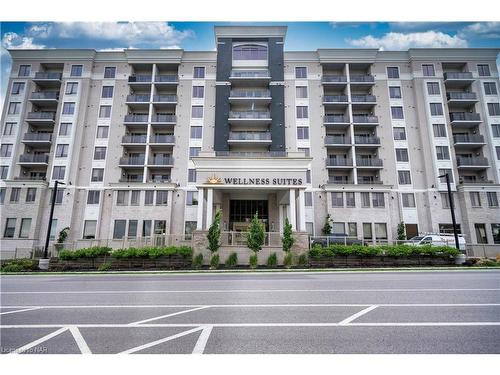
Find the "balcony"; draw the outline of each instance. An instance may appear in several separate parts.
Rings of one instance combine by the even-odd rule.
[[[354,138],[356,146],[361,145],[359,146],[368,145],[380,145],[380,139],[381,138],[377,137],[356,136]]]
[[[148,122],[148,115],[146,114],[129,114],[131,115],[126,115],[124,118],[124,123],[127,124],[147,124]]]
[[[326,167],[329,168],[351,168],[353,167],[353,163],[352,159],[346,158],[336,158],[330,157],[326,159]]]
[[[269,90],[231,90],[229,100],[232,103],[250,104],[255,102],[260,103],[269,103],[271,100],[271,94]]]
[[[171,177],[169,176],[155,176],[147,180],[148,183],[170,183],[171,181]]]
[[[140,75],[132,75],[128,77],[128,80],[129,84],[144,83],[152,83],[152,75],[144,75],[138,74]]]
[[[235,124],[261,123],[266,124],[271,122],[271,116],[270,112],[266,111],[231,111],[229,114],[228,122]]]
[[[177,95],[154,95],[153,98],[153,103],[156,104],[177,104]]]
[[[322,76],[322,84],[325,85],[334,86],[338,86],[342,87],[346,85],[347,83],[347,77],[342,75],[328,74]]]
[[[153,115],[151,120],[154,125],[172,125],[176,123],[176,116],[174,115],[161,114],[159,115]]]
[[[229,134],[228,143],[231,144],[249,143],[250,144],[272,144],[271,133],[269,132],[230,132]]]
[[[59,87],[61,84],[62,77],[62,73],[54,72],[37,72],[34,77],[33,80],[39,87]]]
[[[377,125],[378,123],[378,117],[373,115],[353,115],[353,123],[356,125]]]
[[[344,115],[330,114],[326,114],[324,117],[324,124],[325,126],[329,126],[337,128],[344,128],[348,126],[349,124],[349,119],[348,117]]]
[[[257,83],[268,83],[271,79],[269,70],[232,70],[229,79],[230,81],[247,82],[251,82],[252,84]]]
[[[474,83],[474,79],[471,72],[445,72],[444,75],[444,82],[447,87],[464,87],[469,86],[473,81]]]
[[[173,157],[167,156],[153,156],[148,159],[148,166],[159,167],[172,167],[174,163],[174,161]]]
[[[157,134],[159,135],[154,135],[150,137],[150,142],[151,144],[168,145],[174,145],[175,143],[175,137],[174,135],[162,134]]]
[[[325,146],[334,146],[347,147],[351,147],[351,141],[349,137],[334,135],[327,135],[325,136],[325,140],[324,142]]]
[[[164,75],[156,75],[155,78],[155,84],[158,85],[177,85],[179,80],[178,79],[178,75],[174,74],[168,74]]]
[[[130,183],[142,183],[143,181],[143,175],[127,175],[124,177],[119,179],[119,182]]]
[[[351,84],[360,85],[368,85],[370,86],[374,84],[374,76],[369,74],[353,74],[352,76],[351,74],[349,80]]]
[[[457,156],[456,161],[457,159],[457,167],[460,169],[484,169],[489,167],[489,163],[487,158],[481,157],[463,157]]]
[[[50,133],[25,133],[23,137],[22,142],[23,143],[30,146],[50,146],[52,141],[52,134]]]
[[[287,157],[287,151],[272,151],[258,152],[254,152],[226,151],[216,151],[215,153],[217,157],[242,158],[252,158],[275,157]]]
[[[133,167],[144,166],[145,159],[144,155],[140,157],[121,157],[119,160],[119,166],[122,167]]]
[[[347,105],[348,101],[348,96],[346,95],[325,95],[323,98],[323,105],[328,106],[337,106],[344,107]]]
[[[127,104],[132,103],[149,103],[150,99],[150,95],[148,94],[141,94],[133,95],[135,94],[131,95],[127,95],[126,102]]]
[[[383,162],[381,159],[377,158],[356,158],[356,166],[359,168],[376,168],[378,169],[383,167]]]
[[[473,127],[481,123],[481,118],[479,113],[459,112],[450,112],[450,117],[451,125],[456,125],[468,127]]]
[[[122,137],[122,142],[121,140],[122,145],[124,144],[128,144],[137,145],[137,144],[141,145],[145,145],[147,140],[147,135],[145,134],[143,135],[126,135]]]
[[[485,144],[484,137],[483,135],[465,134],[456,134],[458,135],[453,135],[454,144],[455,148],[475,148],[483,146]]]
[[[16,176],[15,175],[14,180],[23,181],[46,181],[46,174],[37,174],[33,175],[28,175]]]
[[[29,101],[34,104],[39,105],[47,105],[45,104],[53,105],[57,105],[59,98],[59,91],[42,91],[38,92],[32,92],[30,95]]]
[[[354,183],[352,179],[351,179],[347,176],[329,176],[328,183],[328,184],[341,185],[348,184],[352,184]]]
[[[26,122],[33,125],[53,125],[55,122],[55,118],[56,114],[57,113],[53,112],[39,111],[41,112],[28,112],[26,118]]]
[[[21,154],[19,158],[19,160],[18,164],[27,165],[48,165],[49,157],[49,155],[43,154]]]
[[[357,183],[360,184],[382,184],[383,182],[376,177],[374,176],[359,176],[357,179]]]
[[[447,92],[446,96],[447,96],[448,103],[449,105],[458,106],[468,107],[478,102],[477,96],[476,93],[468,92]]]

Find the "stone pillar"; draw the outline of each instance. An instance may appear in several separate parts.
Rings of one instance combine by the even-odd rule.
[[[197,221],[197,230],[203,230],[203,214],[204,194],[204,189],[202,188],[198,188],[198,202]]]
[[[284,212],[283,212],[285,207],[284,205],[280,205],[278,206],[279,216],[279,221],[278,225],[279,225],[278,231],[281,233],[283,233],[284,221]]]
[[[206,229],[208,230],[213,220],[213,188],[208,188],[207,191],[207,199],[206,218]]]
[[[305,194],[304,189],[299,189],[299,205],[298,216],[299,214],[298,221],[298,230],[301,231],[306,231],[305,217]]]
[[[297,230],[296,221],[296,198],[295,189],[290,189],[289,196],[289,203],[290,201],[289,208],[289,213],[290,211],[289,220],[292,227],[292,231],[296,231]]]

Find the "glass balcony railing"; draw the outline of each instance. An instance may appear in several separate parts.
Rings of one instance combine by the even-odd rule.
[[[128,82],[131,83],[151,83],[152,81],[152,75],[145,75],[139,74],[137,75],[132,75],[128,77]]]
[[[378,137],[370,137],[360,136],[356,136],[354,137],[355,141],[355,144],[380,144],[380,138]]]
[[[455,121],[481,121],[480,114],[478,113],[458,112],[451,112],[450,115],[450,119],[452,122]]]
[[[350,144],[351,142],[350,137],[340,136],[329,135],[325,136],[325,145],[343,145]]]
[[[359,176],[357,180],[357,183],[360,184],[382,184],[382,181],[377,178],[373,176]]]
[[[173,103],[177,102],[177,96],[175,95],[154,95],[153,98],[153,102],[157,103],[158,102],[169,102]]]
[[[145,102],[149,102],[150,100],[150,95],[148,94],[138,94],[136,95],[128,95],[126,99],[127,102],[141,102],[139,103]]]
[[[55,91],[42,91],[40,92],[32,92],[30,95],[30,99],[41,100],[58,100],[59,98],[59,92]]]
[[[327,74],[322,77],[322,82],[325,83],[346,83],[347,81],[347,77],[342,75],[331,75]]]
[[[447,80],[469,80],[473,79],[473,76],[471,72],[445,72],[444,75],[444,79]]]
[[[175,143],[175,136],[173,135],[154,135],[150,137],[150,143]]]
[[[155,157],[150,157],[148,161],[149,166],[150,165],[154,165],[165,166],[173,165],[174,160],[173,157],[167,156],[157,156]]]
[[[153,115],[152,118],[152,122],[155,123],[175,123],[176,121],[176,116],[174,115]]]
[[[254,141],[258,141],[271,140],[271,133],[269,132],[230,132],[229,135],[229,140],[237,140]]]
[[[148,122],[148,115],[146,114],[132,114],[130,115],[126,115],[124,119],[124,122],[126,122],[141,123]]]
[[[357,158],[356,161],[356,165],[361,167],[368,166],[379,167],[383,166],[383,162],[381,159],[377,158]]]
[[[352,159],[346,158],[327,158],[326,161],[326,166],[331,167],[335,167],[339,166],[340,167],[349,166],[353,166],[353,162]]]
[[[349,121],[348,117],[344,115],[336,115],[332,114],[328,115],[329,114],[325,115],[324,120],[325,123],[348,123]]]
[[[49,159],[49,155],[43,154],[21,154],[19,158],[19,162],[26,163],[48,163]]]
[[[264,157],[284,157],[288,156],[286,151],[278,151],[256,152],[248,152],[226,151],[216,151],[216,156],[221,157],[239,157],[243,158]]]
[[[482,135],[478,135],[470,134],[472,135],[466,134],[460,134],[456,135],[453,135],[454,143],[484,143],[484,136]]]
[[[47,142],[51,142],[52,138],[52,134],[48,133],[25,133],[23,137],[23,140],[26,141],[34,141]]]
[[[142,182],[143,180],[143,175],[127,175],[122,178],[119,179],[119,182]]]
[[[489,164],[488,159],[483,157],[457,157],[457,166],[488,166]]]
[[[178,76],[174,74],[169,74],[171,75],[156,75],[155,78],[155,82],[158,83],[178,83]]]
[[[326,103],[332,103],[343,102],[347,103],[348,101],[348,99],[347,95],[325,95],[323,98],[323,102]]]
[[[354,74],[356,75],[350,75],[350,81],[356,83],[373,83],[374,81],[374,76],[373,76],[369,74],[364,75],[360,75]]]
[[[126,135],[122,137],[122,143],[144,144],[145,144],[147,139],[147,135],[143,134],[145,135]]]
[[[61,80],[62,78],[62,73],[52,72],[36,72],[35,75],[34,79],[37,80]]]
[[[27,115],[27,119],[30,120],[54,120],[55,118],[55,112],[49,112],[41,111],[39,112],[28,112]]]
[[[353,180],[351,179],[347,176],[330,176],[328,180],[328,183],[331,184],[353,184]]]
[[[462,92],[449,92],[446,94],[448,100],[477,100],[477,96],[476,93]]]
[[[376,102],[376,97],[373,95],[351,95],[351,101],[354,102],[358,103],[371,102]]]
[[[121,157],[119,161],[119,164],[122,165],[128,165],[139,166],[143,166],[145,161],[145,157],[143,156],[139,157]]]
[[[378,118],[377,116],[369,115],[353,115],[353,122],[356,123],[378,123]]]
[[[237,98],[269,98],[271,95],[269,90],[251,90],[245,91],[247,90],[232,90],[230,94],[230,97]]]
[[[270,74],[268,70],[235,70],[231,71],[231,78],[269,78]]]
[[[229,114],[229,118],[238,119],[267,119],[271,118],[270,112],[264,111],[231,111]]]

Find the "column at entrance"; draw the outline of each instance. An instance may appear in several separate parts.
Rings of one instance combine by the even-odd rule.
[[[296,198],[295,189],[290,189],[289,194],[289,213],[288,218],[289,216],[289,221],[292,227],[292,231],[296,231],[297,230],[296,219]]]
[[[305,192],[303,189],[299,189],[299,198],[298,223],[298,230],[301,231],[306,231],[305,216]]]
[[[213,188],[208,188],[207,191],[207,198],[206,217],[206,229],[208,230],[213,220]]]
[[[204,189],[202,188],[198,188],[198,202],[197,221],[197,230],[202,230],[203,228],[203,219],[204,193]]]
[[[281,233],[283,233],[284,221],[285,221],[284,214],[284,210],[286,206],[284,205],[280,205],[278,206],[279,216],[279,221],[278,225],[279,225],[278,231]]]

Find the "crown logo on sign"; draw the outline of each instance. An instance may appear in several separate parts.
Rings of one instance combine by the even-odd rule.
[[[222,184],[223,182],[223,180],[221,178],[214,175],[212,176],[207,178],[207,183],[210,184]]]

